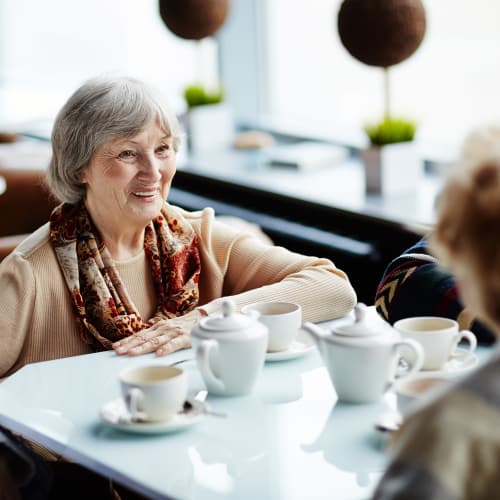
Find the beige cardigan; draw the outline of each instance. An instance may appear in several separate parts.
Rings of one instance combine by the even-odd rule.
[[[277,246],[267,245],[249,233],[239,231],[216,220],[212,208],[190,213],[173,206],[191,223],[200,240],[201,272],[199,284],[200,292],[199,307],[209,314],[218,311],[221,304],[220,297],[232,296],[238,308],[250,302],[275,299],[293,301],[302,304],[304,321],[319,321],[331,319],[346,314],[356,303],[356,295],[344,273],[336,268],[330,260],[303,256]],[[90,353],[90,347],[81,341],[72,311],[70,297],[48,236],[48,222],[25,240],[0,265],[0,378],[7,376],[28,363]],[[150,318],[156,305],[152,280],[144,252],[131,259],[114,263],[133,301],[142,317]]]

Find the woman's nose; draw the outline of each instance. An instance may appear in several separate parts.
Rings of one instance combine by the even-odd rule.
[[[143,155],[140,167],[140,172],[143,176],[156,181],[161,178],[160,168],[161,170],[161,161],[154,155]]]

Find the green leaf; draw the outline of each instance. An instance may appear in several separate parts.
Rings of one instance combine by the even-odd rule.
[[[375,123],[369,123],[364,126],[364,130],[367,134],[370,140],[371,145],[378,146],[389,144],[412,141],[414,138],[417,127],[415,121],[399,118],[385,117],[382,121]]]
[[[187,104],[189,108],[203,105],[220,103],[223,99],[223,92],[222,88],[217,89],[213,91],[209,91],[205,89],[202,85],[191,85],[186,87],[184,91],[184,97]]]

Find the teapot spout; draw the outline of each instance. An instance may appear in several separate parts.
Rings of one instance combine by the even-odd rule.
[[[320,345],[320,341],[324,338],[328,336],[328,332],[325,331],[325,330],[311,322],[305,322],[307,323],[303,323],[302,328],[304,330],[311,335],[314,340],[318,346]]]

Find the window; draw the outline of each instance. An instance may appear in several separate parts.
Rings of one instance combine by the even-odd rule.
[[[259,26],[266,28],[265,37],[255,33],[256,44],[265,43],[265,48],[261,56],[261,62],[267,63],[265,84],[260,88],[266,95],[260,101],[266,103],[265,114],[273,120],[290,126],[300,122],[304,129],[322,131],[331,138],[356,144],[362,135],[362,123],[379,118],[383,112],[383,73],[381,69],[367,66],[351,57],[341,43],[337,31],[337,13],[342,0],[253,0],[260,8]],[[432,149],[453,147],[460,142],[467,131],[478,124],[498,118],[500,78],[497,62],[500,51],[500,4],[486,0],[423,0],[427,16],[427,31],[421,46],[410,58],[390,70],[392,113],[412,117],[419,123],[418,140]],[[235,0],[235,4],[242,4],[245,0]],[[240,28],[239,36],[244,37]]]
[[[67,98],[84,80],[101,73],[114,72],[138,77],[160,87],[174,102],[175,109],[180,109],[184,104],[181,97],[183,87],[199,77],[200,73],[209,73],[213,68],[215,51],[210,47],[210,41],[202,43],[180,39],[168,31],[159,17],[157,0],[89,0],[82,2],[73,2],[64,0],[0,0],[0,122],[36,120],[43,118],[52,118]]]

